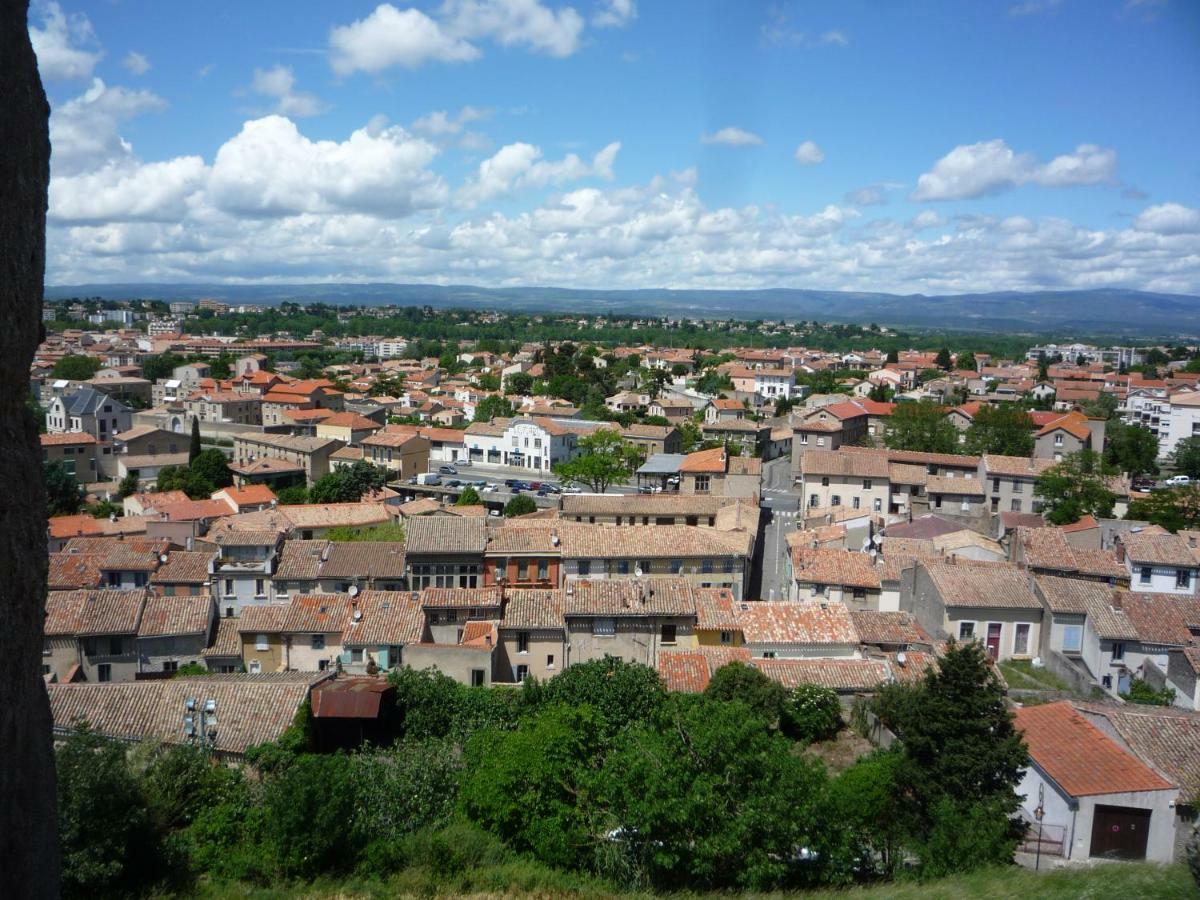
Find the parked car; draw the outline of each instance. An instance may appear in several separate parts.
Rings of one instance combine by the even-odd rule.
[[[527,491],[531,490],[531,486],[529,482],[521,481],[517,481],[513,486],[513,490],[518,492],[523,491]]]
[[[460,467],[469,467],[473,465],[472,459],[464,457],[464,458],[457,460],[456,465]]]
[[[486,493],[491,493],[497,491],[497,485],[489,483],[487,483],[482,486],[482,491]]]
[[[650,494],[654,493],[653,487],[648,485],[638,486],[638,494]]]
[[[530,483],[529,489],[535,491],[540,491],[543,486],[542,482],[535,481]]]
[[[507,487],[511,489],[516,490],[521,483],[518,479],[513,479],[505,479],[504,484]]]
[[[436,473],[424,473],[416,476],[417,483],[423,485],[439,485],[441,481],[440,475]]]
[[[457,475],[459,471],[452,465],[445,464],[440,466],[439,467],[438,472],[441,474]]]
[[[553,484],[545,483],[541,486],[543,490],[550,494],[562,494],[562,489],[558,486]]]
[[[445,482],[445,486],[451,488],[457,488],[463,486],[463,482],[457,479],[452,479]]]
[[[1173,487],[1186,486],[1190,485],[1191,481],[1190,477],[1186,475],[1176,475],[1166,479],[1165,484],[1169,487]]]
[[[579,494],[583,493],[582,488],[576,485],[570,485],[562,488],[562,493],[567,494]]]

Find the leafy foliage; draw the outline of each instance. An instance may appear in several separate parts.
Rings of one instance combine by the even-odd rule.
[[[974,455],[995,454],[1011,456],[1028,457],[1033,453],[1035,441],[1033,433],[1034,424],[1027,411],[1012,405],[993,405],[987,404],[980,407],[966,433],[965,448],[967,453]]]
[[[386,471],[365,460],[358,460],[350,466],[342,466],[322,476],[312,487],[308,493],[310,503],[325,504],[358,502],[364,494],[380,489],[385,486],[387,478]]]
[[[1128,425],[1117,420],[1109,423],[1106,429],[1104,455],[1106,462],[1119,471],[1127,472],[1134,477],[1146,474],[1154,474],[1158,472],[1157,458],[1159,446],[1157,437],[1146,428],[1139,425]]]
[[[200,452],[188,466],[170,466],[160,469],[156,481],[157,489],[161,491],[172,490],[182,490],[192,499],[207,499],[215,491],[233,484],[233,477],[225,455],[220,449],[213,448]]]
[[[610,485],[620,482],[632,475],[640,459],[634,447],[623,439],[615,429],[604,427],[580,439],[576,444],[581,454],[574,459],[554,465],[554,472],[565,482],[584,485],[596,493],[604,493]]]
[[[44,474],[47,497],[47,509],[50,516],[72,515],[78,513],[83,503],[83,496],[81,487],[62,461],[54,460],[44,464]]]
[[[54,378],[76,381],[84,381],[92,378],[101,367],[101,360],[97,357],[83,355],[67,354],[60,358],[53,367],[52,374]]]
[[[1087,514],[1102,518],[1111,517],[1117,495],[1109,488],[1109,481],[1116,473],[1095,451],[1082,450],[1065,456],[1062,461],[1046,470],[1036,480],[1035,493],[1044,503],[1043,513],[1053,525],[1071,524]]]
[[[958,433],[953,424],[946,418],[944,409],[940,405],[924,401],[915,403],[907,402],[898,404],[890,417],[885,442],[889,449],[927,452],[948,453],[958,453]]]
[[[1190,485],[1152,491],[1145,497],[1130,501],[1126,516],[1128,520],[1144,521],[1159,525],[1172,532],[1200,527],[1200,485]]]
[[[1186,437],[1177,442],[1173,454],[1173,464],[1176,471],[1180,474],[1188,475],[1192,480],[1200,480],[1200,437]]]
[[[405,538],[405,530],[402,523],[387,523],[364,528],[356,528],[352,526],[338,526],[327,530],[326,535],[329,540],[341,542],[403,542]]]
[[[780,722],[787,700],[786,691],[777,683],[771,680],[756,667],[740,662],[733,662],[723,666],[714,672],[704,692],[711,699],[742,704],[769,725],[773,726]]]
[[[472,486],[468,486],[461,491],[455,505],[460,507],[478,505],[482,502],[477,490]]]
[[[487,422],[494,418],[506,418],[511,417],[516,413],[512,403],[503,397],[494,395],[486,397],[477,404],[473,421],[478,422]]]
[[[831,689],[811,684],[801,684],[789,691],[783,709],[783,724],[785,732],[796,740],[806,743],[828,739],[836,736],[842,725],[841,706],[836,692]]]
[[[509,517],[514,517],[528,514],[537,511],[537,505],[533,498],[526,494],[517,494],[510,499],[506,504],[504,508],[504,516]]]
[[[1173,688],[1167,687],[1160,689],[1154,689],[1145,679],[1135,678],[1130,682],[1130,688],[1128,692],[1120,695],[1129,702],[1140,704],[1169,707],[1173,704],[1176,693]]]

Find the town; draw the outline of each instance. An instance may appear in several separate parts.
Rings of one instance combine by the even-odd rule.
[[[669,693],[713,694],[744,672],[781,692],[829,697],[834,723],[819,738],[861,742],[857,755],[907,739],[904,719],[885,698],[955,670],[970,647],[1002,695],[1029,754],[1004,802],[1021,825],[1011,847],[1022,865],[1067,866],[1098,859],[1182,861],[1200,800],[1200,346],[1179,344],[1111,346],[957,335],[953,346],[888,328],[547,315],[528,317],[412,308],[238,307],[202,298],[195,302],[63,300],[45,305],[46,336],[32,363],[29,406],[38,421],[51,513],[43,670],[57,739],[68,740],[84,722],[91,734],[149,744],[202,746],[230,764],[261,760],[261,748],[294,735],[299,713],[312,747],[329,751],[388,741],[414,673],[508,696],[614,664],[644,666]]]

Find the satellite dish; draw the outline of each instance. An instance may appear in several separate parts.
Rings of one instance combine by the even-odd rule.
[[[877,546],[881,546],[883,541],[883,535],[876,533],[871,539],[873,543]]]
[[[864,539],[862,547],[862,552],[866,552],[871,549],[871,543],[870,539]]]
[[[901,666],[905,666],[907,661],[906,653],[903,650],[897,653],[896,659],[897,663]]]
[[[355,585],[351,585],[348,589],[349,596],[353,597],[357,596],[359,592],[359,588]]]
[[[353,620],[356,622],[360,622],[363,616],[361,609],[355,609],[353,613]]]
[[[634,572],[635,577],[640,578],[644,575],[641,566],[636,566]]]

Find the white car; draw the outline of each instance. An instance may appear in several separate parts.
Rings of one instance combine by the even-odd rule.
[[[582,488],[576,485],[570,485],[563,488],[562,491],[563,494],[578,494],[583,493]]]
[[[493,483],[488,483],[482,487],[482,491],[487,493],[491,493],[497,491],[497,486]]]
[[[1185,475],[1176,475],[1166,480],[1165,483],[1168,487],[1173,487],[1186,486],[1190,485],[1191,480],[1189,476]]]

